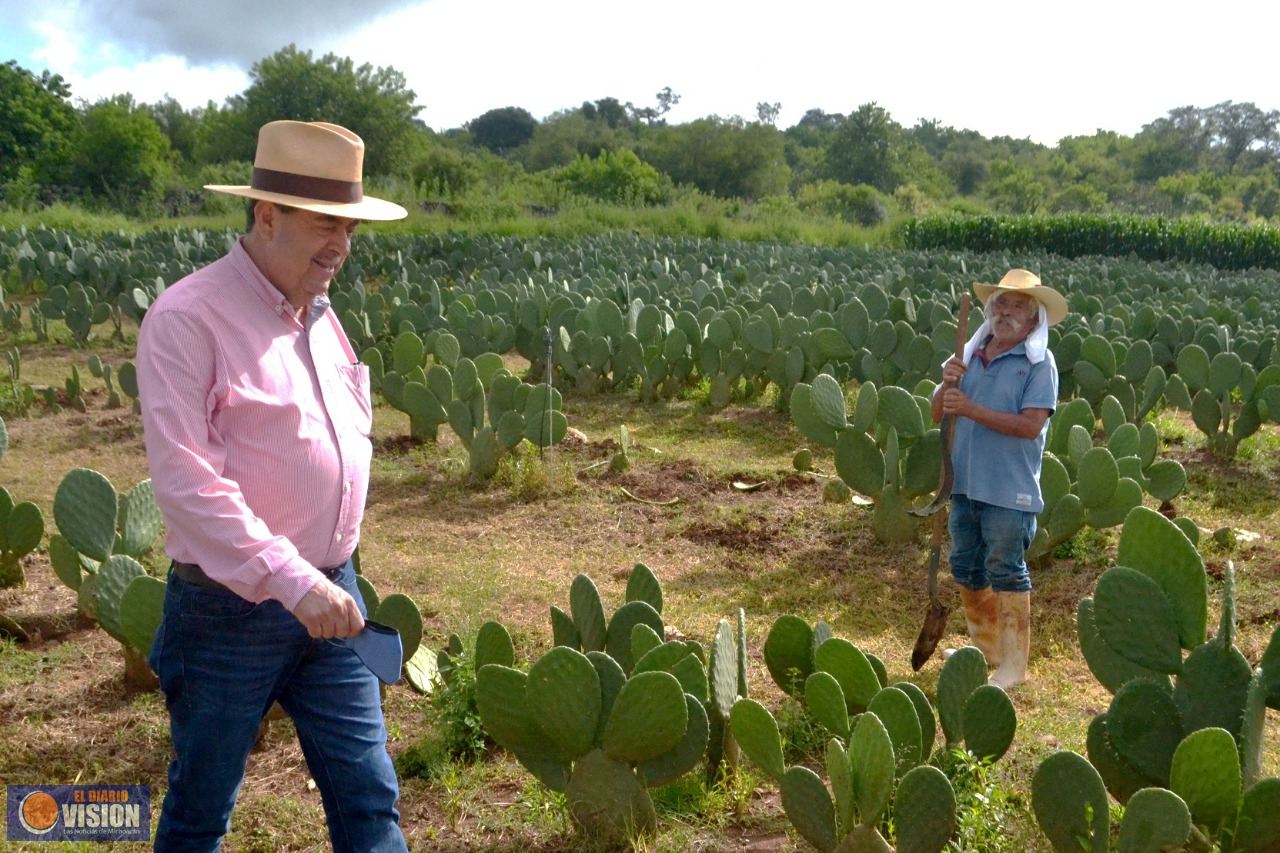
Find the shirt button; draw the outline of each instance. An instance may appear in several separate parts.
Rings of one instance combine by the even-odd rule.
[[[350,482],[346,482],[343,486],[343,493],[349,493],[351,488]]]
[[[339,532],[335,534],[335,542],[341,542],[342,538],[342,536],[341,532]]]

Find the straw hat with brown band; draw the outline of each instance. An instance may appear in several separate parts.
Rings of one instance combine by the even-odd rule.
[[[1042,284],[1040,278],[1028,270],[1015,268],[1006,273],[998,284],[974,283],[974,291],[981,303],[985,306],[991,294],[998,291],[1023,293],[1033,297],[1045,307],[1048,326],[1055,325],[1067,316],[1068,306],[1065,298],[1055,290]]]
[[[248,198],[263,200],[319,213],[361,220],[393,220],[407,217],[407,211],[398,204],[364,195],[362,177],[364,142],[358,135],[338,125],[322,122],[304,122],[284,120],[269,123],[260,128],[251,186],[206,185],[205,189]]]

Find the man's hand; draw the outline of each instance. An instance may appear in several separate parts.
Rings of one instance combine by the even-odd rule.
[[[364,628],[364,620],[354,599],[347,592],[323,577],[302,598],[292,612],[307,629],[311,637],[318,638],[350,637],[359,633]]]
[[[944,415],[954,415],[967,417],[971,416],[970,410],[971,402],[963,392],[957,388],[951,387],[945,389],[942,393],[942,411]]]
[[[965,364],[953,356],[944,366],[942,376],[944,386],[958,386],[966,371]]]

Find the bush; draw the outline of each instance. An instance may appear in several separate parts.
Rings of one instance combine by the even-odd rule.
[[[580,155],[573,162],[554,173],[556,180],[571,192],[606,202],[629,205],[651,205],[663,202],[668,194],[661,174],[652,166],[640,160],[634,152],[627,148],[614,151],[604,151],[595,159]]]
[[[438,145],[432,145],[426,151],[413,165],[411,171],[414,184],[423,192],[452,197],[464,192],[475,183],[479,176],[479,169],[466,155],[453,149]]]
[[[888,219],[888,207],[881,193],[873,187],[865,184],[851,185],[829,180],[803,186],[798,193],[798,203],[802,210],[820,212],[847,222],[869,227],[880,224]]]

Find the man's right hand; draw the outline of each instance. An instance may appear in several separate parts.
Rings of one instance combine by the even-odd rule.
[[[301,599],[292,612],[307,629],[311,637],[320,638],[350,637],[359,633],[364,628],[364,620],[355,601],[348,593],[325,578],[321,578]]]

